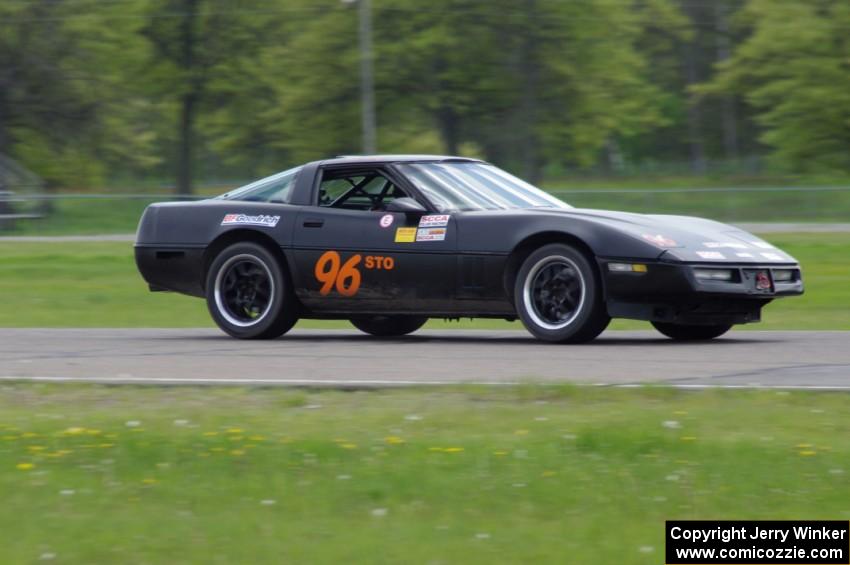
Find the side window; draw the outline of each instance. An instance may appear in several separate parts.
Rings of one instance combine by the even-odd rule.
[[[378,211],[385,210],[387,204],[394,199],[406,196],[404,192],[378,170],[371,171],[360,171],[356,173],[335,171],[324,171],[322,177],[319,193],[319,206],[366,211]]]
[[[258,202],[266,202],[287,203],[289,198],[300,168],[280,173],[253,183],[244,187],[226,194],[219,197],[230,200],[234,200]]]

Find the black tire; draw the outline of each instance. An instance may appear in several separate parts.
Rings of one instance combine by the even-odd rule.
[[[690,325],[661,322],[652,322],[652,325],[662,334],[674,340],[683,341],[697,341],[713,339],[722,335],[729,331],[732,326],[731,324],[711,325]]]
[[[354,318],[349,321],[358,329],[373,336],[380,337],[396,337],[409,334],[419,329],[427,322],[428,318],[424,317],[403,315],[394,315],[390,316],[366,316]]]
[[[280,262],[271,251],[261,245],[250,242],[232,244],[217,255],[210,264],[206,280],[206,298],[209,311],[216,324],[226,333],[239,339],[273,339],[285,333],[297,322],[297,304],[288,278]]]
[[[522,264],[514,284],[514,301],[518,315],[529,332],[540,340],[557,343],[581,343],[591,341],[605,329],[610,321],[604,302],[600,279],[597,270],[583,253],[568,245],[559,243],[546,245],[531,253]]]

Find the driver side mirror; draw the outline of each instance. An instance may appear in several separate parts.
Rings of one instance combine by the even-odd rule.
[[[412,198],[408,197],[403,197],[392,200],[386,205],[386,210],[390,212],[402,212],[408,214],[424,214],[428,212],[419,202]]]

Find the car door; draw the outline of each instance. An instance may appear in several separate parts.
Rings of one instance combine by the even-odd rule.
[[[455,293],[457,237],[452,217],[428,214],[408,214],[383,210],[385,204],[394,198],[413,195],[404,190],[391,171],[380,167],[352,168],[341,169],[326,168],[318,172],[313,204],[303,208],[296,219],[293,237],[293,249],[297,295],[306,306],[318,313],[451,313]],[[371,176],[375,177],[342,201],[346,194]],[[371,199],[382,194],[380,199]]]

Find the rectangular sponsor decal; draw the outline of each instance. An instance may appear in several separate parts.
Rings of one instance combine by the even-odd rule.
[[[722,253],[715,251],[697,251],[696,254],[700,257],[706,259],[725,259],[725,257]]]
[[[258,215],[253,216],[244,214],[226,214],[222,220],[221,225],[254,225],[268,227],[275,227],[278,223],[280,219],[280,216]]]
[[[794,564],[828,565],[850,563],[850,541],[850,523],[845,521],[728,521],[683,520],[666,522],[665,535],[665,565],[676,565],[733,564],[740,565],[757,564],[761,565]]]
[[[736,253],[737,258],[738,257],[745,258],[752,258],[755,256],[751,253],[747,252],[738,252],[740,253]]]
[[[763,249],[774,249],[774,246],[766,242],[756,241],[754,242],[749,242],[754,246]]]
[[[420,228],[417,230],[416,239],[417,242],[428,241],[441,241],[445,240],[446,232],[446,228]]]
[[[394,242],[399,243],[410,243],[416,241],[417,232],[417,228],[411,227],[400,227],[396,229]]]
[[[783,260],[782,256],[776,253],[761,253],[761,256],[765,258],[766,259],[774,261],[781,261]]]
[[[420,218],[419,226],[420,228],[437,227],[442,227],[447,226],[449,221],[450,217],[449,215],[425,215]]]
[[[749,247],[744,243],[730,242],[704,242],[703,245],[704,247],[712,249],[722,248],[739,249],[745,249]]]

